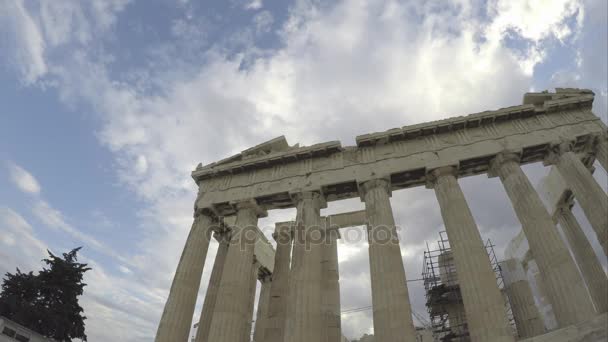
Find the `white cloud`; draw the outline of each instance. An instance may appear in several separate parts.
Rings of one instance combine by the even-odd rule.
[[[112,249],[92,236],[83,232],[67,222],[62,212],[54,208],[47,202],[43,199],[39,197],[41,190],[39,182],[26,170],[15,163],[9,162],[8,165],[11,181],[22,191],[28,194],[35,195],[36,198],[32,207],[32,213],[45,225],[53,229],[58,229],[64,232],[93,249],[122,261],[126,260]],[[142,168],[146,165],[139,165],[138,171],[145,172]],[[8,236],[3,242],[7,243],[11,241]],[[143,160],[139,164],[145,163],[145,159],[142,155]],[[97,214],[98,217],[103,218],[103,215]],[[108,225],[107,221],[101,223]],[[21,226],[27,226],[23,222]],[[13,214],[13,220],[16,220]]]
[[[0,30],[4,33],[0,38],[0,49],[10,52],[1,57],[18,70],[21,81],[27,84],[32,84],[48,74],[49,70],[49,50],[60,46],[73,45],[86,46],[94,41],[93,37],[104,33],[115,23],[117,13],[122,11],[131,0],[100,0],[85,2],[77,0],[46,1],[0,0]]]
[[[246,3],[244,7],[249,10],[257,10],[263,7],[263,1],[261,0],[251,0]]]
[[[29,172],[18,165],[9,162],[8,165],[11,181],[22,191],[26,193],[31,194],[38,195],[40,192],[40,186],[38,182],[34,176]]]
[[[154,313],[162,309],[162,297],[158,295],[155,288],[142,283],[136,282],[128,278],[108,274],[100,264],[86,257],[86,248],[78,254],[80,261],[87,263],[93,269],[85,274],[84,281],[87,285],[84,290],[84,294],[79,300],[88,318],[85,322],[86,326],[86,332],[90,341],[109,341],[113,340],[128,341],[151,341],[154,329],[153,322],[155,318]],[[41,259],[48,257],[46,250],[51,248],[37,237],[32,228],[25,218],[10,208],[0,207],[0,272],[3,276],[7,272],[15,272],[15,267],[24,272],[32,271],[36,272],[42,268]]]
[[[7,207],[0,207],[0,235],[2,238],[0,242],[4,244],[0,250],[0,275],[4,275],[7,272],[14,272],[16,268],[20,268],[22,271],[27,272],[38,267],[38,263],[42,258],[46,256],[47,245],[36,237],[32,228],[25,218],[12,209]]]
[[[116,324],[126,327],[131,321],[149,336],[153,333],[190,225],[195,187],[188,173],[199,162],[208,163],[280,134],[285,134],[290,143],[308,144],[339,139],[347,146],[359,134],[520,103],[522,94],[531,86],[534,67],[545,58],[548,50],[547,40],[564,41],[577,36],[580,25],[569,25],[567,20],[578,13],[578,22],[583,12],[578,1],[545,2],[541,7],[529,1],[492,0],[480,18],[479,1],[373,2],[353,0],[327,5],[298,0],[280,34],[280,48],[261,52],[255,46],[231,55],[219,42],[202,56],[200,65],[186,65],[187,72],[150,70],[156,76],[145,79],[162,89],[158,92],[149,93],[127,82],[115,80],[107,66],[97,64],[85,49],[51,66],[62,98],[69,103],[83,101],[99,112],[102,124],[99,134],[100,142],[115,155],[120,179],[148,205],[141,213],[140,240],[127,273],[119,266],[126,278],[117,280],[102,272],[94,274],[96,300],[112,298],[107,304],[96,304],[100,319],[90,321],[88,326],[105,339],[136,340],[102,328]],[[399,224],[407,224],[403,242],[406,270],[410,278],[419,278],[423,240],[433,240],[442,226],[432,192],[410,192],[392,197]],[[366,262],[365,244],[342,247],[344,308],[370,304],[369,278],[356,261]],[[69,232],[71,227],[59,212],[41,202],[35,208],[42,221]],[[52,32],[45,28],[48,45],[58,45],[68,41],[88,42],[87,35],[72,33],[60,25]],[[351,338],[370,330],[370,313],[345,317],[345,331]],[[176,39],[208,39],[205,35],[177,21],[173,28]],[[139,298],[129,299],[130,289],[154,295],[153,305],[142,305]],[[420,288],[412,287],[417,310],[423,310],[423,297]],[[526,43],[520,48],[506,47],[505,40],[513,37]],[[120,6],[116,5],[109,13],[104,30],[110,27]],[[75,16],[70,26],[88,32]],[[111,287],[128,289],[126,293],[107,292]],[[130,319],[121,310],[138,312],[135,319]],[[207,278],[212,258],[208,258],[203,284]],[[262,1],[252,1],[253,9],[262,7]],[[479,224],[484,232],[491,229]]]
[[[270,11],[264,10],[266,11],[262,11],[254,16],[253,21],[255,25],[255,27],[256,33],[260,34],[261,33],[265,33],[269,31],[274,21],[273,15]]]
[[[0,47],[5,51],[13,51],[13,55],[7,55],[8,62],[16,67],[19,72],[23,82],[27,84],[31,84],[46,73],[48,69],[44,58],[45,50],[45,43],[39,28],[36,22],[28,12],[24,4],[24,0],[0,0],[0,30],[7,33],[4,37],[0,38]]]
[[[48,227],[61,230],[77,240],[83,243],[85,248],[90,248],[98,252],[109,256],[120,262],[127,263],[131,262],[112,248],[106,244],[100,241],[96,238],[78,229],[71,224],[67,222],[62,212],[54,208],[47,202],[41,199],[36,201],[32,208],[32,212],[36,218]]]

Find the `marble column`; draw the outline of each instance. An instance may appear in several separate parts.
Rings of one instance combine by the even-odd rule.
[[[318,192],[304,192],[295,195],[297,206],[297,217],[294,237],[293,260],[289,279],[298,285],[291,287],[292,292],[289,297],[291,310],[290,314],[292,327],[285,335],[286,340],[292,342],[298,342],[321,341],[323,336],[322,297],[321,292],[322,286],[322,257],[323,235],[320,214],[320,209],[324,201]]]
[[[233,230],[218,293],[209,336],[209,340],[215,342],[232,342],[241,341],[243,329],[252,314],[247,312],[249,308],[250,282],[253,264],[255,242],[258,236],[256,228],[258,217],[265,214],[257,206],[254,201],[236,203],[236,220]]]
[[[323,320],[325,325],[323,342],[341,342],[342,335],[341,328],[340,298],[339,269],[337,243],[339,236],[339,231],[336,229],[329,229],[325,228],[325,242],[323,246],[323,284],[322,301],[324,317]]]
[[[456,178],[456,168],[450,166],[436,169],[428,174],[429,186],[434,189],[439,203],[453,257],[465,309],[471,341],[514,341],[506,313],[505,304],[497,284],[496,275],[491,265],[487,251],[466,200]]]
[[[608,255],[608,197],[602,188],[593,177],[592,174],[576,155],[571,151],[568,143],[563,143],[556,146],[550,154],[548,160],[549,163],[554,163],[567,185],[572,191],[584,212],[595,232],[606,255]]]
[[[498,175],[510,200],[529,243],[530,249],[534,255],[541,274],[545,281],[548,298],[552,306],[559,326],[564,327],[589,319],[594,316],[594,310],[582,279],[569,252],[539,196],[520,167],[519,162],[519,155],[514,153],[501,153],[492,161],[490,169],[490,176]]]
[[[545,331],[544,324],[539,311],[535,303],[532,291],[524,270],[519,260],[512,259],[501,262],[501,269],[506,293],[508,297],[517,328],[518,335],[520,339],[527,338],[543,334]]]
[[[256,292],[257,288],[257,282],[259,271],[259,264],[254,259],[253,266],[251,271],[251,275],[249,281],[249,292],[247,300],[248,305],[247,308],[245,322],[242,335],[241,342],[250,342],[252,337],[253,318],[253,314],[255,305]]]
[[[260,282],[261,286],[255,323],[254,334],[254,342],[263,342],[267,340],[264,337],[266,327],[268,319],[268,310],[270,298],[270,290],[272,282],[272,276],[269,272],[261,270],[259,274],[258,279]]]
[[[176,270],[169,294],[158,328],[155,341],[160,342],[186,341],[189,337],[197,296],[200,285],[203,269],[212,231],[212,218],[205,213],[197,212]]]
[[[390,202],[390,186],[388,181],[383,179],[365,181],[359,186],[366,208],[369,250],[370,273],[371,281],[374,331],[375,339],[379,341],[403,342],[416,341],[416,335],[411,313],[410,303],[403,262],[393,215]]]
[[[230,240],[230,232],[227,230],[214,234],[219,243],[212,271],[207,289],[203,306],[195,339],[195,342],[210,342],[208,338],[219,288]]]
[[[584,279],[596,309],[600,313],[608,311],[608,279],[600,262],[593,250],[591,245],[572,212],[570,203],[566,203],[556,210],[555,215],[567,240],[575,260],[578,265]]]
[[[276,242],[276,247],[274,268],[270,288],[270,294],[267,325],[265,331],[264,337],[267,342],[284,342],[285,320],[287,313],[287,306],[289,290],[289,276],[291,257],[291,251],[293,235],[291,224],[283,224],[276,226],[273,236]]]
[[[595,147],[596,151],[596,158],[599,162],[606,172],[608,172],[608,136],[606,135],[600,135],[596,137]]]

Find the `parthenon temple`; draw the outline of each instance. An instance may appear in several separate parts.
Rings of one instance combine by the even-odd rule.
[[[526,93],[520,105],[356,136],[356,146],[342,146],[338,140],[307,146],[289,145],[283,135],[207,166],[198,165],[191,175],[199,187],[194,209],[194,220],[177,267],[156,335],[156,342],[184,342],[189,339],[206,256],[212,237],[219,242],[196,333],[195,342],[342,342],[337,242],[342,228],[363,225],[367,230],[373,314],[374,342],[413,342],[417,340],[401,251],[390,199],[392,192],[420,186],[433,190],[436,196],[451,250],[440,257],[442,263],[449,259],[457,278],[461,307],[466,317],[466,334],[453,341],[605,341],[608,337],[608,284],[605,271],[571,210],[573,199],[580,205],[605,256],[608,251],[608,196],[593,174],[596,159],[604,170],[608,170],[608,141],[606,124],[591,112],[595,94],[586,89],[559,88],[554,92]],[[459,183],[459,178],[479,175],[499,178],[522,228],[521,237],[526,240],[525,251],[499,264],[503,285],[498,285],[496,271]],[[276,250],[258,229],[258,219],[267,216],[267,211],[294,207],[298,212],[292,221],[275,223]],[[553,326],[543,324],[526,273],[533,264],[544,295],[552,310]],[[328,202],[359,197],[366,210],[322,217],[321,212]],[[520,166],[531,163],[542,163],[550,170],[541,190],[536,189]],[[261,284],[255,322],[253,318],[257,281]],[[561,237],[558,225],[563,229],[565,238]]]

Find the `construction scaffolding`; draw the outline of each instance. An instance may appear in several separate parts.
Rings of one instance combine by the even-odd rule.
[[[446,232],[442,230],[439,234],[440,238],[437,242],[437,249],[431,250],[427,242],[427,250],[424,254],[422,275],[426,294],[426,305],[435,341],[440,342],[465,342],[470,341],[467,322],[455,265]],[[498,260],[494,251],[494,245],[488,239],[485,245],[493,269],[496,275],[497,284],[503,293],[504,284]],[[510,320],[514,325],[511,309],[505,295],[505,309]]]

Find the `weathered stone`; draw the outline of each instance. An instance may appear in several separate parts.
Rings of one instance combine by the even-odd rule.
[[[297,214],[294,239],[293,258],[290,274],[290,280],[295,285],[290,288],[291,320],[292,326],[289,333],[285,335],[286,340],[293,342],[321,341],[323,336],[322,291],[322,248],[323,230],[321,224],[320,209],[323,202],[318,192],[305,192],[296,194]]]
[[[563,242],[551,217],[544,206],[540,198],[519,166],[520,155],[512,153],[505,153],[499,155],[493,162],[491,175],[499,176],[527,238],[545,282],[546,290],[557,320],[560,327],[578,323],[591,318],[595,312],[586,291],[584,283],[568,250]]]
[[[225,232],[216,233],[216,238],[219,243],[214,264],[207,289],[198,327],[195,339],[195,342],[209,342],[209,332],[211,325],[218,292],[226,258],[228,251],[230,239],[230,231],[223,231]]]
[[[470,337],[472,342],[493,341],[514,341],[508,321],[503,299],[497,284],[496,276],[492,267],[484,244],[466,200],[455,177],[456,167],[447,166],[433,170],[430,176],[431,182],[430,186],[434,188],[446,229],[459,281],[460,290],[464,304]]]
[[[389,184],[385,179],[365,181],[361,186],[362,197],[365,203],[368,222],[367,226],[368,234],[371,285],[372,291],[373,320],[375,337],[380,341],[405,342],[416,340],[405,274],[399,242],[389,198]]]
[[[272,282],[272,278],[271,274],[261,270],[258,278],[261,284],[259,297],[258,304],[258,308],[256,316],[253,342],[262,342],[267,341],[264,336],[267,324],[268,318],[268,313],[270,298],[270,290]]]
[[[178,340],[184,341],[188,339],[196,302],[196,298],[200,285],[201,278],[212,231],[212,218],[205,214],[199,213],[195,218],[179,262],[170,291],[158,328],[155,340],[157,342],[172,342]]]
[[[341,329],[340,300],[339,269],[338,260],[337,240],[339,237],[339,232],[336,230],[327,230],[327,226],[325,226],[325,241],[323,244],[323,255],[322,266],[323,270],[322,297],[322,304],[324,331],[323,341],[328,342],[340,342],[342,335]]]
[[[277,247],[275,257],[275,266],[271,284],[267,326],[265,332],[265,341],[272,342],[283,342],[285,330],[289,290],[289,278],[291,257],[291,249],[293,237],[293,222],[277,223],[273,237],[277,243]]]
[[[605,255],[608,255],[608,197],[604,191],[594,178],[587,168],[576,155],[572,151],[572,147],[570,142],[558,144],[549,155],[549,162],[554,163],[556,167],[568,186],[574,194],[595,232],[604,251]]]
[[[525,272],[519,261],[514,259],[509,259],[501,263],[501,266],[505,290],[509,300],[516,325],[518,334],[520,338],[524,338],[531,337],[543,334],[545,330],[543,322],[535,303],[531,288],[525,274]]]
[[[258,214],[253,202],[239,202],[237,206],[237,216],[230,243],[218,294],[209,335],[209,340],[215,342],[234,342],[241,341],[243,337],[243,329],[251,319],[252,312],[249,312],[250,281],[252,272],[254,253],[254,242],[257,237],[256,229]]]

